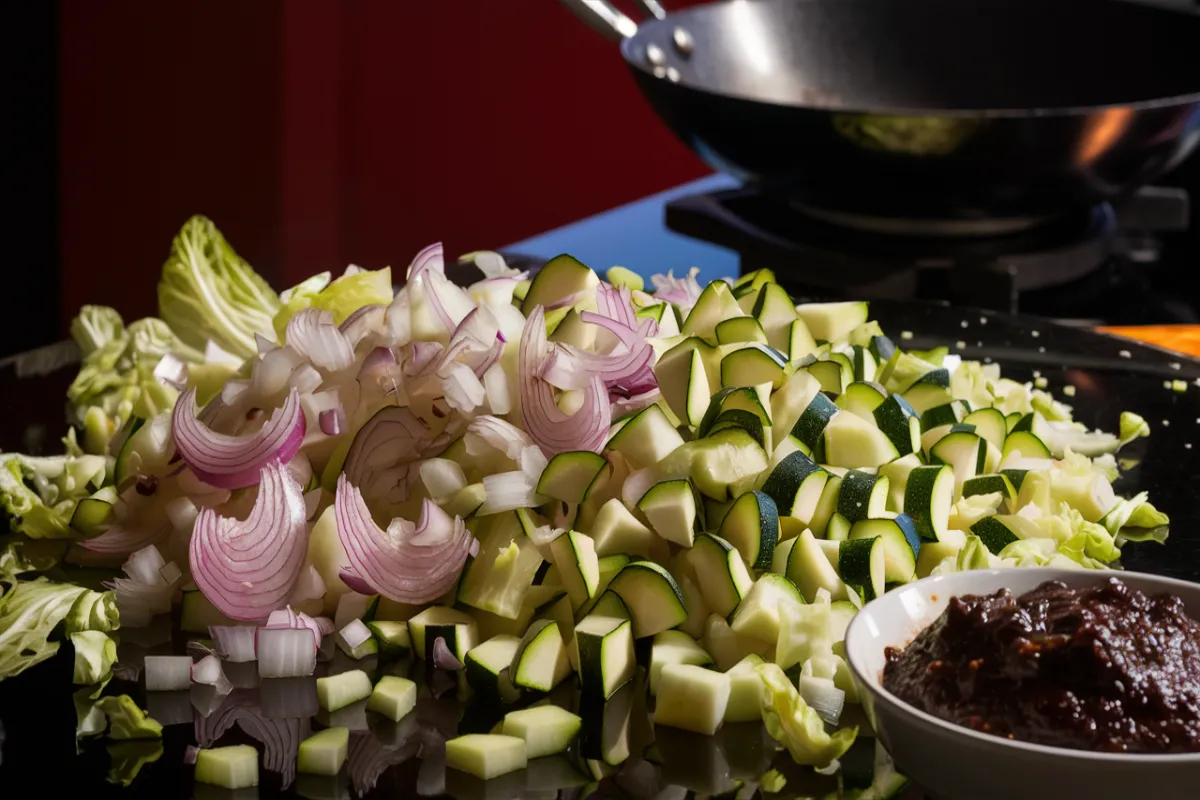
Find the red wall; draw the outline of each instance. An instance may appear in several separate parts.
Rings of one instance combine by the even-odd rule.
[[[61,11],[63,311],[68,320],[82,302],[109,302],[130,315],[153,312],[155,279],[174,231],[191,212],[210,215],[249,261],[281,287],[321,268],[404,265],[423,244],[442,238],[450,253],[503,245],[698,176],[706,169],[661,126],[639,95],[614,46],[593,35],[552,0],[366,1],[333,4],[322,0],[201,0],[90,2],[66,0]]]

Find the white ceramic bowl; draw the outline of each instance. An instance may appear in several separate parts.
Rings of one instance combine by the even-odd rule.
[[[1200,584],[1129,572],[1031,568],[971,571],[928,578],[894,589],[866,606],[854,619],[846,633],[846,651],[866,713],[899,769],[938,800],[1033,800],[1153,798],[1157,800],[1200,799],[1200,754],[1158,755],[1111,754],[1043,746],[1006,739],[958,726],[916,709],[882,687],[885,646],[903,647],[943,612],[951,596],[990,593],[1006,587],[1018,596],[1048,580],[1061,580],[1069,586],[1090,586],[1114,576],[1149,594],[1168,592],[1182,597],[1190,616],[1200,620]]]

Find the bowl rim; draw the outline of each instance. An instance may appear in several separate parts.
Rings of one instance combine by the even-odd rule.
[[[1200,752],[1163,754],[1109,753],[1038,744],[977,731],[945,720],[914,707],[885,688],[880,677],[867,676],[847,646],[847,662],[859,686],[865,687],[875,700],[891,705],[899,713],[913,717],[951,736],[961,736],[981,744],[1031,754],[1083,761],[1125,764],[1131,766],[1162,764],[1177,765],[1200,761]],[[1081,570],[1047,567],[1033,567],[1045,575],[1039,583],[1067,576],[1074,578],[1085,576],[1103,579],[1133,575],[1168,589],[1176,586],[1200,597],[1200,583],[1146,573],[1117,570]],[[873,603],[886,602],[890,592],[863,606],[852,620],[844,638],[849,642],[867,623],[864,614]],[[980,577],[1000,577],[1012,574],[1013,568],[968,571]],[[904,588],[914,587],[927,582],[932,585],[945,575],[927,577],[908,584]]]

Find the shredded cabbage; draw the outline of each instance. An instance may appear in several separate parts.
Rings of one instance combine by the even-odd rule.
[[[818,713],[807,705],[797,690],[778,665],[766,663],[756,666],[755,670],[763,685],[761,704],[763,720],[770,735],[784,746],[797,764],[819,767],[826,766],[844,754],[855,741],[858,731],[857,726],[840,729],[832,734],[826,732],[824,723]]]

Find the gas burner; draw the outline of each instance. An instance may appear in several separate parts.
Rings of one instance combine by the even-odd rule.
[[[1159,241],[1152,233],[1185,229],[1188,217],[1188,197],[1183,190],[1148,187],[1117,206],[1102,204],[1044,220],[997,228],[984,221],[977,225],[939,231],[906,229],[901,236],[897,223],[861,225],[861,220],[842,220],[746,188],[685,197],[666,204],[666,224],[671,230],[738,251],[742,273],[767,267],[797,296],[934,299],[1002,311],[1044,311],[1088,320],[1095,315],[1082,308],[1119,285],[1139,278],[1128,267],[1157,261]]]

